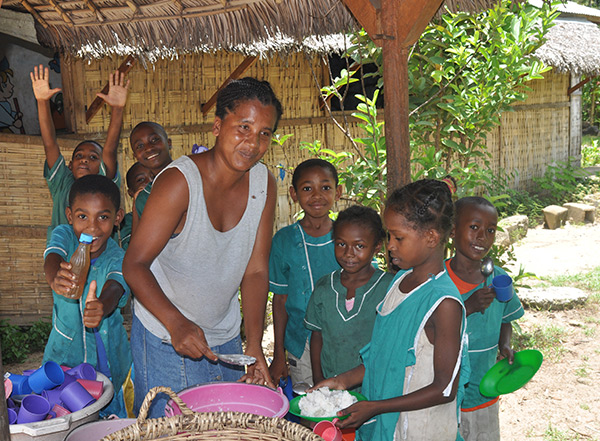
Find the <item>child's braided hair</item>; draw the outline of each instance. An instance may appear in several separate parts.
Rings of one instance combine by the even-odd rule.
[[[215,114],[219,118],[224,119],[228,112],[234,111],[237,105],[243,101],[256,99],[266,106],[273,105],[276,111],[276,120],[274,130],[275,132],[282,113],[282,106],[275,94],[269,82],[265,81],[261,81],[251,77],[244,78],[230,81],[217,95],[217,100]]]
[[[445,182],[429,179],[424,179],[409,184],[393,191],[386,201],[386,209],[391,210],[405,217],[407,221],[411,223],[415,229],[422,230],[433,228],[439,232],[444,242],[448,240],[454,221],[454,209],[450,189]]]

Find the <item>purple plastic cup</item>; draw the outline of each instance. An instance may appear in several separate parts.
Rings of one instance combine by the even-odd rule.
[[[36,371],[36,369],[27,369],[22,372],[22,375],[26,376],[30,376],[32,373]]]
[[[65,373],[65,378],[62,384],[57,388],[60,390],[62,390],[69,384],[77,381],[77,377],[74,376],[69,374]]]
[[[96,371],[92,365],[87,363],[82,363],[66,371],[66,373],[80,379],[92,380],[96,380]]]
[[[60,398],[66,408],[72,412],[75,412],[82,409],[96,401],[82,385],[75,381],[66,386],[61,392]]]
[[[8,413],[9,425],[15,424],[17,421],[17,413],[13,408],[9,408],[7,409]]]
[[[50,406],[58,405],[56,404],[61,405],[62,401],[61,402],[60,396],[62,391],[61,390],[57,388],[57,389],[46,390],[42,391],[41,395],[48,400],[48,402],[52,405]]]
[[[23,398],[17,417],[17,423],[20,424],[35,422],[44,420],[50,411],[51,407],[47,400],[41,396],[37,395],[28,395]]]
[[[24,395],[28,394],[32,392],[32,390],[29,384],[29,377],[27,376],[15,374],[10,374],[9,378],[13,384],[13,388],[12,395]]]
[[[65,378],[65,374],[58,363],[51,361],[47,361],[38,369],[33,372],[29,377],[29,385],[34,393],[40,394],[43,390],[52,389],[62,384]]]
[[[7,399],[7,407],[10,408],[15,409],[19,408],[17,406],[11,398]]]

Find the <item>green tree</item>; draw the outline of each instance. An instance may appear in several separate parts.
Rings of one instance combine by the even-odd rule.
[[[541,10],[528,4],[510,0],[504,0],[494,8],[479,14],[449,13],[428,27],[412,50],[409,61],[410,119],[411,147],[414,166],[413,179],[424,177],[438,178],[451,174],[466,193],[491,180],[486,149],[486,134],[499,123],[502,112],[511,110],[511,104],[526,98],[528,81],[539,78],[548,69],[531,55],[544,41],[544,36],[558,13],[546,4]],[[346,190],[360,202],[375,206],[381,203],[371,198],[380,194],[378,189],[374,195],[360,188],[373,182],[364,175],[384,177],[385,156],[383,122],[377,120],[376,97],[367,97],[363,90],[363,95],[356,95],[362,102],[353,114],[366,121],[361,115],[369,115],[368,122],[360,127],[367,136],[353,137],[345,113],[336,122],[352,142],[353,151],[348,153],[360,165],[341,173],[342,179],[348,182]],[[379,68],[379,72],[367,75],[378,75],[378,86],[383,88],[382,61],[381,49],[373,43],[365,32],[361,31],[354,35],[346,54],[350,61],[339,77],[332,78],[331,85],[321,88],[325,101],[333,94],[343,101],[344,85],[362,80],[360,65],[373,62]],[[360,142],[370,148],[369,156],[357,153]]]

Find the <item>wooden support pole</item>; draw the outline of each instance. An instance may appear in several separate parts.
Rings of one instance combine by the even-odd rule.
[[[97,96],[88,108],[86,112],[86,122],[87,124],[100,109],[105,101],[101,98]],[[133,67],[135,63],[135,58],[130,54],[120,66],[119,65],[118,71],[127,74]],[[109,82],[104,87],[101,92],[103,94],[107,94],[109,90]]]
[[[62,8],[55,0],[49,0],[49,2],[53,7],[57,13],[61,16],[65,23],[70,24],[68,25],[73,25],[73,22],[68,15]]]
[[[247,56],[240,64],[230,75],[223,83],[219,88],[211,97],[207,102],[202,105],[201,110],[203,116],[207,116],[206,115],[216,103],[217,98],[219,91],[223,89],[231,80],[240,78],[246,70],[250,68],[258,58],[255,56]]]

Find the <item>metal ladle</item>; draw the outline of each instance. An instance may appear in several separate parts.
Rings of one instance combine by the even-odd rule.
[[[246,366],[254,364],[257,358],[243,354],[221,354],[213,351],[217,358],[226,363],[239,366]]]

